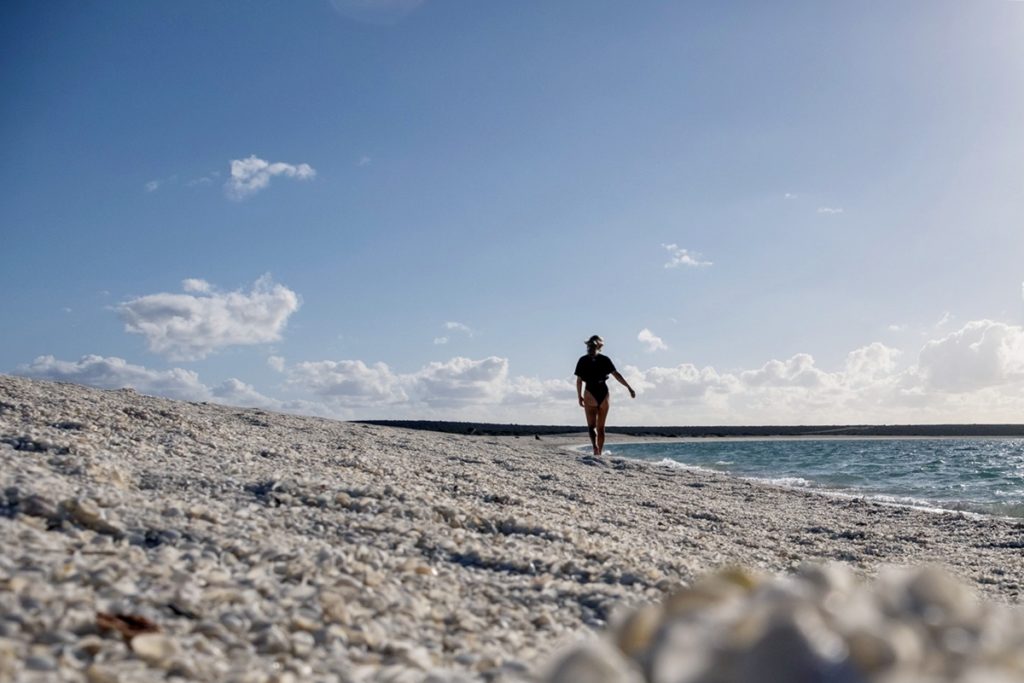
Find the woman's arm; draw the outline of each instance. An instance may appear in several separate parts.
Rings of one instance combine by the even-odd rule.
[[[635,392],[619,372],[615,371],[612,374],[615,379],[620,383],[627,388],[630,394],[631,398],[635,398],[636,394]]]
[[[584,400],[582,390],[583,385],[583,381],[581,377],[577,376],[576,381],[576,385],[578,397],[579,404],[581,407],[584,406]]]

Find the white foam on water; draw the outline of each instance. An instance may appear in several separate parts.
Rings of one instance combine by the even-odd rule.
[[[667,457],[657,461],[653,461],[653,464],[673,469],[704,472],[708,473],[723,474],[723,473],[713,469],[705,467],[683,463]]]
[[[960,514],[972,518],[992,517],[993,513],[987,514],[964,508],[956,503],[940,504],[913,498],[861,492],[854,490],[844,491],[817,487],[814,482],[800,477],[782,477],[774,478],[742,476],[705,467],[683,463],[666,457],[659,461],[645,461],[660,466],[681,470],[711,473],[735,477],[759,483],[774,485],[786,488],[811,490],[814,494],[845,500],[860,499],[891,507],[907,508],[935,514]],[[1006,516],[996,513],[995,516]]]
[[[780,486],[787,487],[793,487],[806,488],[811,487],[815,484],[811,481],[801,477],[789,476],[783,476],[785,477],[770,478],[745,477],[745,478]]]

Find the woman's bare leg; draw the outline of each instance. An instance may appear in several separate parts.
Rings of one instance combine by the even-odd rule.
[[[596,424],[596,452],[598,455],[603,454],[603,448],[605,440],[605,425],[610,406],[610,395],[597,407]]]
[[[600,450],[597,438],[597,426],[599,419],[600,408],[593,397],[589,392],[584,392],[584,406],[588,428],[588,432],[593,448],[594,455],[600,455]]]

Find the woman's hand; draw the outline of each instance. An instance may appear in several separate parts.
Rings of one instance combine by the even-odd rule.
[[[628,388],[631,398],[634,398],[634,400],[636,396],[636,392],[631,387],[629,388]]]

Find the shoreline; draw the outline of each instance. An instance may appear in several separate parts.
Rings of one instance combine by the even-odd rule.
[[[1022,521],[954,513],[942,515],[855,498],[844,500],[707,471],[680,470],[614,456],[603,462],[568,451],[579,439],[468,436],[392,428],[166,399],[0,376],[0,544],[0,612],[20,620],[1,634],[17,663],[37,642],[56,643],[32,655],[57,662],[64,647],[93,652],[81,663],[123,673],[144,668],[185,671],[195,680],[221,680],[250,671],[290,671],[299,679],[359,678],[357,672],[453,670],[474,680],[509,681],[536,674],[559,648],[605,628],[622,609],[655,602],[717,568],[739,566],[765,574],[789,574],[807,563],[840,563],[860,577],[873,577],[888,565],[938,565],[990,600],[1017,605],[1024,591]],[[96,612],[140,614],[158,625],[168,654],[143,661],[120,639],[96,630]]]
[[[839,489],[817,484],[811,480],[799,478],[809,484],[805,486],[785,483],[776,478],[749,476],[703,466],[673,461],[669,458],[659,461],[631,457],[609,452],[602,457],[625,459],[649,464],[656,467],[676,468],[731,477],[741,481],[748,481],[758,485],[775,487],[845,500],[852,499],[864,499],[882,505],[906,508],[932,514],[957,514],[980,519],[995,519],[1024,524],[1024,515],[1006,515],[971,508],[984,508],[987,504],[968,501],[956,501],[963,507],[945,506],[940,502],[851,489]],[[837,440],[879,440],[883,441],[922,440],[961,440],[966,437],[863,437],[851,437],[842,436],[825,439],[810,437],[728,437],[714,442]],[[676,439],[660,437],[634,438],[624,437],[613,442],[622,445],[652,443],[708,443],[705,438],[684,438]],[[585,456],[590,447],[588,442],[570,447],[567,440],[563,448],[570,452]],[[1012,437],[970,437],[971,440],[1016,440]],[[605,444],[612,444],[612,440],[608,439]],[[583,439],[589,438],[584,431]]]

